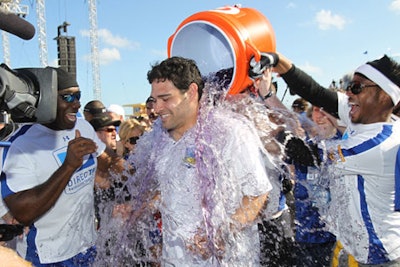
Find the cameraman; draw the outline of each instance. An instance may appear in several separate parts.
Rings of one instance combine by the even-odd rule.
[[[54,264],[58,266],[88,266],[93,262],[96,255],[96,249],[94,245],[96,237],[93,193],[95,173],[97,168],[103,172],[113,171],[119,173],[123,170],[124,161],[102,143],[98,138],[92,126],[85,119],[76,117],[81,106],[79,99],[81,93],[75,78],[60,68],[53,68],[57,73],[58,90],[56,119],[52,123],[24,125],[18,129],[10,139],[11,143],[10,147],[4,148],[4,163],[1,182],[2,196],[11,213],[17,221],[30,228],[23,240],[17,239],[17,250],[19,254],[36,266],[44,266],[48,264]]]

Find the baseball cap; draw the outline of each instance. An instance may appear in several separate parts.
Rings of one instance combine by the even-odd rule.
[[[113,125],[114,126],[118,126],[122,123],[121,122],[120,120],[112,120],[111,116],[106,113],[103,113],[96,116],[91,120],[90,119],[90,123],[96,131],[104,127]]]
[[[106,112],[106,109],[102,102],[98,100],[93,100],[89,102],[84,106],[84,112],[87,112],[93,115],[98,115]]]
[[[107,109],[108,112],[112,112],[124,117],[125,117],[125,112],[124,108],[120,105],[116,104],[112,104],[108,106]]]

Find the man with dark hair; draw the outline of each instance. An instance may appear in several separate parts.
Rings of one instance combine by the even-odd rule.
[[[335,161],[335,176],[330,181],[330,190],[332,199],[327,217],[329,230],[336,235],[343,245],[345,250],[354,256],[360,266],[400,266],[400,154],[399,150],[400,142],[400,123],[391,121],[391,115],[395,106],[400,102],[400,65],[386,55],[381,58],[359,66],[355,71],[351,82],[344,93],[327,90],[321,86],[284,56],[270,52],[270,57],[274,62],[274,71],[278,73],[293,91],[314,105],[321,107],[326,111],[339,118],[347,127],[342,139],[338,144],[328,147],[329,157]]]
[[[153,130],[143,135],[137,145],[136,152],[133,157],[136,167],[135,183],[140,178],[144,184],[150,184],[152,179],[158,186],[161,202],[158,207],[162,217],[162,262],[175,266],[259,266],[259,240],[256,220],[266,201],[268,193],[272,187],[267,176],[265,162],[267,155],[253,125],[244,117],[231,111],[205,104],[200,101],[204,87],[203,79],[194,61],[179,57],[171,57],[152,67],[147,77],[151,87],[151,96],[154,100],[154,110],[160,116],[153,126]]]
[[[47,266],[51,264],[58,266],[88,266],[93,262],[96,252],[94,245],[96,238],[93,189],[96,169],[107,172],[111,169],[116,172],[121,172],[123,168],[123,160],[101,142],[90,124],[82,118],[78,118],[77,114],[81,106],[79,101],[81,94],[78,84],[73,76],[59,68],[55,68],[58,83],[57,110],[56,120],[46,124],[25,125],[19,128],[10,139],[11,145],[4,149],[4,161],[1,184],[2,196],[10,212],[17,221],[30,228],[28,232],[23,239],[18,239],[17,246],[18,253],[36,266]]]

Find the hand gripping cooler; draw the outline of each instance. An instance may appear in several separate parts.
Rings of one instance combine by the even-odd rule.
[[[266,17],[256,10],[251,8],[242,8],[238,6],[226,6],[217,9],[197,13],[185,19],[178,27],[174,34],[169,37],[168,42],[168,57],[179,56],[195,60],[202,74],[206,76],[224,69],[233,69],[233,73],[232,78],[228,86],[229,90],[229,94],[238,94],[252,84],[251,80],[248,76],[249,64],[250,60],[253,55],[258,62],[260,59],[260,52],[276,52],[275,34],[270,23]]]

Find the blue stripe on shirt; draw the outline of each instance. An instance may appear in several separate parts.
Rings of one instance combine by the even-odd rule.
[[[400,148],[397,153],[396,159],[395,170],[395,193],[394,206],[394,210],[396,211],[400,211]]]
[[[364,183],[364,178],[358,174],[358,189],[360,196],[360,204],[362,217],[368,233],[369,239],[369,247],[368,264],[377,264],[384,263],[390,261],[387,256],[389,255],[383,246],[381,241],[378,237],[376,233],[373,225],[371,219],[368,209],[365,192]]]
[[[344,157],[349,156],[356,155],[366,151],[374,147],[379,145],[387,139],[392,133],[392,125],[384,125],[382,131],[374,137],[358,145],[348,149],[342,149],[342,153]]]
[[[3,199],[7,196],[14,193],[8,186],[6,182],[6,174],[3,172],[1,172],[0,181],[1,179],[1,195],[3,198]],[[31,127],[32,127],[32,124],[28,124],[30,125],[25,125],[20,128],[9,140],[9,141],[12,145],[12,142],[16,140],[19,137],[25,134],[27,130]],[[4,147],[2,162],[4,164],[7,154],[9,150],[10,146],[6,147]],[[2,168],[0,169],[3,169],[3,166],[1,166]]]

